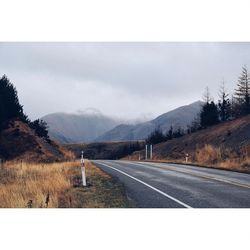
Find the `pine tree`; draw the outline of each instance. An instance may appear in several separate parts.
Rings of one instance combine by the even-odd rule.
[[[173,129],[173,127],[172,124],[166,135],[166,139],[169,140],[171,140],[173,137],[173,132],[174,134]]]
[[[210,94],[210,91],[208,87],[206,87],[205,92],[203,94],[203,99],[205,103],[209,103],[213,100]]]
[[[46,139],[48,141],[50,141],[48,133],[48,127],[46,122],[40,119],[38,119],[32,122],[30,122],[30,127],[35,130],[36,134],[40,137]]]
[[[20,105],[16,89],[6,76],[4,74],[0,80],[0,124],[13,118],[19,118],[23,120],[24,121],[28,122],[28,118],[27,117],[23,112],[23,107]]]
[[[177,138],[181,137],[186,133],[183,131],[184,130],[179,127],[178,129],[174,131],[173,136],[173,138]]]
[[[237,89],[235,89],[235,93],[236,105],[240,107],[236,116],[247,115],[245,114],[250,114],[250,80],[247,68],[245,67],[242,68],[242,73],[238,80]]]
[[[225,88],[225,84],[223,80],[221,87],[219,91],[219,97],[220,99],[218,103],[218,107],[219,117],[221,121],[228,121],[231,116],[231,104],[229,99],[229,95],[226,91]]]
[[[210,95],[209,89],[207,86],[204,94],[203,97],[205,103],[202,107],[202,109],[200,115],[200,122],[201,128],[205,128],[216,124],[219,122],[219,116],[218,109],[214,102],[213,100],[212,102],[212,98]]]
[[[156,129],[150,134],[146,140],[147,143],[152,144],[156,144],[162,142],[166,140],[166,138],[163,133],[161,129],[159,128]]]
[[[189,134],[197,131],[201,129],[200,120],[200,114],[198,114],[194,119],[191,124],[192,125],[188,125],[187,128],[187,133]]]
[[[206,103],[202,108],[201,114],[200,115],[201,127],[204,128],[217,124],[219,121],[219,116],[217,107],[213,101],[210,103]]]

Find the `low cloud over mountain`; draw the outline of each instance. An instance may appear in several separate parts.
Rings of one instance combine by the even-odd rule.
[[[51,137],[62,143],[74,143],[100,141],[116,141],[139,140],[145,139],[151,132],[158,128],[165,132],[172,126],[177,129],[179,127],[184,129],[191,124],[194,119],[200,111],[201,105],[202,102],[198,101],[189,105],[178,108],[164,114],[150,121],[133,124],[129,121],[126,122],[105,116],[99,112],[92,112],[91,110],[80,112],[76,114],[56,113],[51,114],[41,118],[46,121],[48,124]]]

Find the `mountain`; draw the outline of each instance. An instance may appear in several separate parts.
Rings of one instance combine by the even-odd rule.
[[[174,129],[181,128],[186,129],[192,122],[197,116],[201,109],[202,102],[200,100],[189,105],[183,106],[166,113],[165,113],[158,117],[150,121],[137,124],[138,125],[130,125],[122,124],[114,128],[100,136],[95,141],[103,142],[114,141],[140,140],[147,138],[147,136],[155,130],[155,129],[160,128],[164,133],[168,131],[172,125]]]
[[[87,111],[89,112],[84,112],[76,114],[59,113],[55,113],[47,115],[41,118],[43,120],[48,124],[48,128],[50,137],[57,141],[61,143],[75,143],[90,142],[106,132],[112,129],[120,123],[120,121],[114,119],[103,115],[99,112],[91,112]]]

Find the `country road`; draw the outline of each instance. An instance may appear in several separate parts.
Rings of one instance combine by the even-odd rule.
[[[246,174],[222,170],[204,168],[192,166],[163,163],[142,162],[122,161],[100,160],[93,161],[93,163],[108,174],[118,179],[124,185],[131,207],[146,208],[250,208],[250,175]]]

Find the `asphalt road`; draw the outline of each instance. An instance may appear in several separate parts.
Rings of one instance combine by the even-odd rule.
[[[242,173],[184,165],[161,163],[121,161],[100,160],[98,161],[91,161],[97,166],[110,175],[118,179],[124,186],[131,205],[131,207],[146,208],[250,208],[250,175]]]

